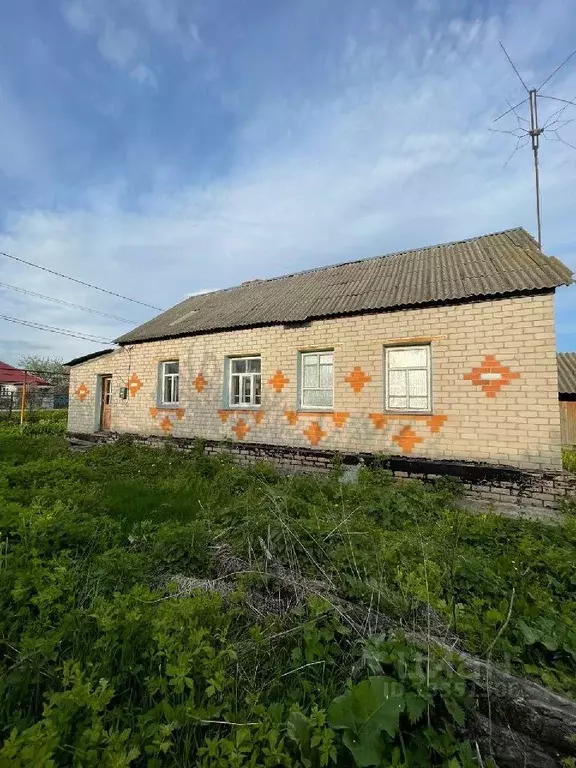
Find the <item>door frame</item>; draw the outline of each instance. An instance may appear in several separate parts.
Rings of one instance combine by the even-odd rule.
[[[98,393],[97,404],[97,431],[111,431],[111,428],[105,430],[102,425],[103,418],[104,400],[106,393],[105,389],[107,381],[110,381],[110,388],[109,392],[110,400],[109,404],[110,410],[112,403],[112,386],[113,374],[102,374],[98,376],[98,385],[97,389]]]

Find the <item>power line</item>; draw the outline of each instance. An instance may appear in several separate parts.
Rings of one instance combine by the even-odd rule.
[[[37,329],[84,340],[100,344],[109,344],[114,342],[87,334],[83,334],[79,332],[75,332],[70,330],[24,320],[3,315],[0,315],[0,319],[6,320],[6,321]]]
[[[4,256],[15,261],[37,268],[43,271],[76,283],[130,302],[152,309],[159,311],[164,311],[159,308],[140,301],[116,293],[89,283],[63,274],[40,265],[27,261],[23,259],[2,251],[0,251],[0,255]]]
[[[57,304],[84,311],[97,315],[133,325],[136,325],[133,321],[97,310],[73,303],[67,302],[63,300],[48,296],[26,289],[0,282],[0,288],[8,289],[26,295],[50,301]]]

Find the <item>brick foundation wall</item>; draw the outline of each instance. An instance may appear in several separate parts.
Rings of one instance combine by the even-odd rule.
[[[398,480],[413,479],[425,482],[432,482],[442,477],[457,478],[462,484],[465,507],[482,511],[493,511],[513,516],[522,516],[551,522],[560,520],[560,513],[566,501],[576,501],[576,475],[564,472],[529,471],[502,466],[473,463],[392,457],[385,458],[374,454],[343,454],[338,452],[260,444],[243,444],[191,438],[170,438],[154,436],[130,435],[130,439],[137,443],[154,447],[172,446],[183,451],[197,450],[200,445],[206,455],[228,455],[241,465],[250,466],[263,461],[269,462],[281,472],[288,474],[301,472],[324,473],[330,472],[338,465],[344,474],[354,477],[359,466],[377,466],[387,469]],[[113,443],[121,436],[117,433],[68,434],[70,438],[99,443]]]
[[[325,319],[297,327],[277,325],[136,344],[71,368],[69,431],[87,433],[98,431],[99,376],[112,374],[112,430],[121,432],[203,438],[246,445],[261,444],[357,453],[364,452],[495,463],[538,470],[559,470],[561,466],[553,297],[552,293],[471,303]],[[432,350],[432,414],[386,413],[384,407],[383,347],[390,344],[429,343]],[[298,409],[298,352],[315,350],[334,350],[334,407],[332,412],[307,412]],[[256,410],[225,408],[223,399],[225,358],[231,355],[261,355],[262,405]],[[177,408],[157,408],[158,364],[165,359],[180,361],[180,401]],[[119,391],[121,386],[129,387],[129,398],[120,400]]]

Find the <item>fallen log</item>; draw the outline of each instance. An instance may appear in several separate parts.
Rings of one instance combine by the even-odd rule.
[[[175,596],[189,595],[196,590],[216,591],[225,597],[234,589],[236,577],[244,573],[260,574],[263,578],[261,587],[252,586],[248,593],[247,608],[257,615],[288,613],[310,595],[323,596],[360,638],[366,639],[390,630],[401,633],[411,642],[423,648],[433,646],[446,654],[447,661],[455,656],[461,661],[471,681],[477,709],[471,713],[463,735],[477,744],[485,765],[490,757],[500,768],[561,768],[563,758],[576,756],[576,701],[561,696],[530,680],[513,675],[486,659],[471,655],[461,648],[457,638],[442,623],[440,618],[432,608],[425,605],[421,612],[422,624],[432,629],[430,635],[412,631],[409,625],[372,611],[370,607],[349,600],[338,595],[332,583],[308,579],[266,559],[266,565],[260,570],[233,554],[225,544],[213,548],[217,577],[213,579],[200,579],[178,575],[169,577],[166,582],[176,586]]]

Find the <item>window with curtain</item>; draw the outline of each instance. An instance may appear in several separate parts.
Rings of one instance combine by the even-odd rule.
[[[389,347],[385,348],[385,409],[392,411],[431,411],[431,383],[430,346]]]
[[[300,407],[304,409],[309,408],[333,408],[333,351],[324,351],[322,352],[311,352],[301,353],[300,400]]]

